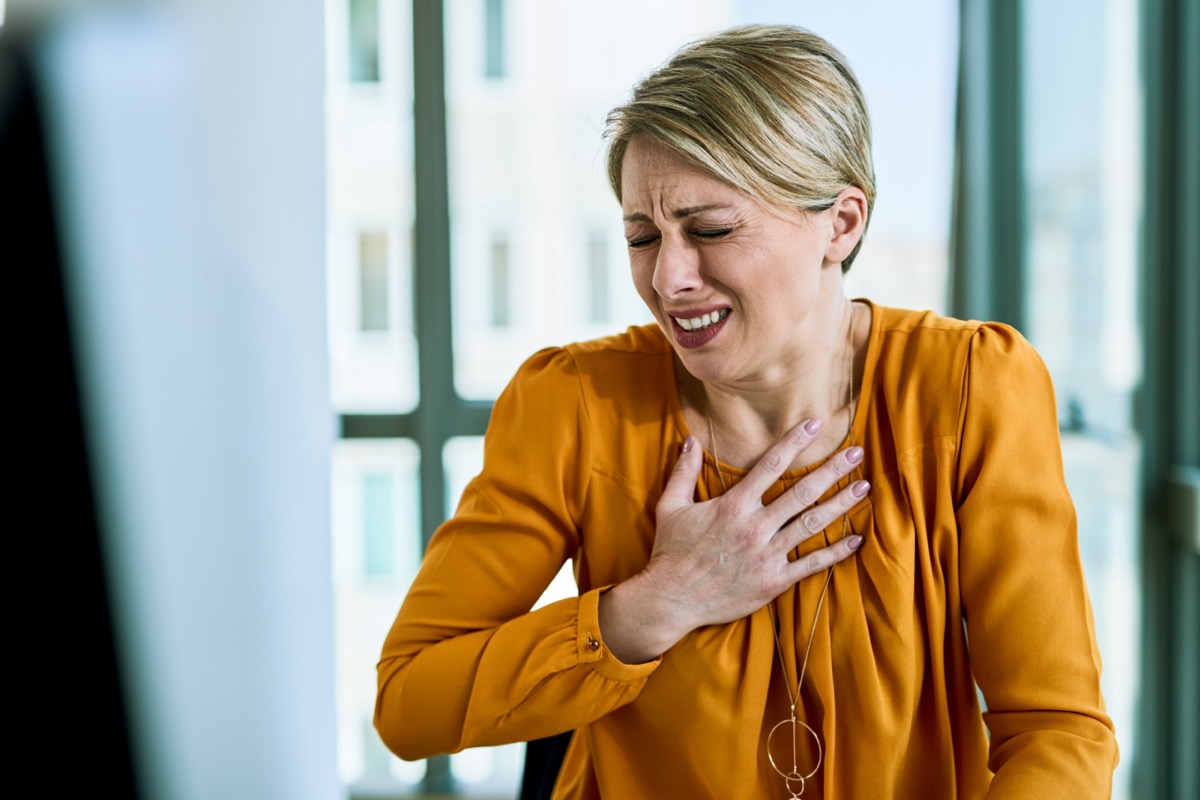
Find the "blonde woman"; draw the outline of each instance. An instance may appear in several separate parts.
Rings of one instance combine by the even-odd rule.
[[[844,294],[843,279],[863,241],[875,196],[869,119],[860,87],[844,57],[827,42],[801,28],[756,26],[726,31],[687,47],[641,83],[609,119],[609,176],[624,218],[633,282],[657,322],[606,338],[541,351],[527,360],[494,406],[482,473],[467,487],[456,515],[437,532],[382,651],[375,725],[390,748],[407,759],[575,731],[552,792],[555,798],[772,798],[1108,797],[1118,750],[1100,692],[1100,664],[1076,542],[1075,515],[1063,478],[1051,382],[1035,350],[1012,328],[888,308]],[[529,611],[566,559],[572,559],[580,596]]]

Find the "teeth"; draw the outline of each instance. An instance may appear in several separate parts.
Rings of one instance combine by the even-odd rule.
[[[726,317],[729,313],[729,309],[721,309],[720,311],[703,314],[702,316],[693,318],[674,318],[683,329],[690,331],[695,331],[704,329]]]

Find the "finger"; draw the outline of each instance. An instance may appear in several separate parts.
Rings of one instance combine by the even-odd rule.
[[[795,484],[769,505],[773,519],[780,528],[790,519],[817,502],[825,492],[863,461],[863,448],[854,446],[838,453],[831,457],[821,466]]]
[[[725,496],[733,496],[746,501],[760,502],[763,495],[769,488],[790,466],[798,454],[813,442],[821,426],[820,420],[810,419],[791,429],[758,460],[744,479]]]
[[[871,485],[863,479],[851,484],[826,501],[811,507],[787,524],[775,535],[774,540],[782,550],[789,551],[812,536],[824,531],[831,523],[854,508],[867,495]]]
[[[787,569],[788,576],[794,584],[805,578],[823,571],[839,563],[855,553],[861,546],[863,542],[863,537],[859,535],[853,535],[826,547],[813,551],[794,561],[789,562]]]
[[[689,435],[682,446],[679,456],[665,486],[657,507],[661,516],[692,504],[696,486],[702,466],[702,452],[694,436]]]

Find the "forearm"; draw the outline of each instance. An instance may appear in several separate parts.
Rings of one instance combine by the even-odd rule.
[[[597,611],[599,592],[590,592],[582,597],[563,600],[490,629],[464,633],[426,644],[407,640],[414,630],[397,622],[380,663],[375,723],[383,741],[402,758],[413,759],[469,747],[525,741],[580,727],[635,699],[656,664],[625,665],[602,646]]]
[[[989,800],[1055,800],[1066,797],[1107,798],[1111,796],[1113,770],[1118,758],[1116,743],[1107,717],[1068,712],[1033,711],[1010,714],[986,714],[989,728],[1003,740],[993,750],[989,765],[996,771],[988,793]]]

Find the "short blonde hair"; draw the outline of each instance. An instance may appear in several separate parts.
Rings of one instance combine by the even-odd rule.
[[[621,167],[630,141],[637,136],[648,137],[691,163],[768,205],[813,212],[828,209],[842,190],[855,185],[866,195],[868,220],[876,197],[870,122],[862,89],[844,56],[824,39],[800,27],[777,25],[753,25],[729,29],[686,46],[634,87],[630,101],[609,113],[606,127],[608,176],[615,195],[622,200]],[[861,239],[841,266],[847,271],[861,246]]]

